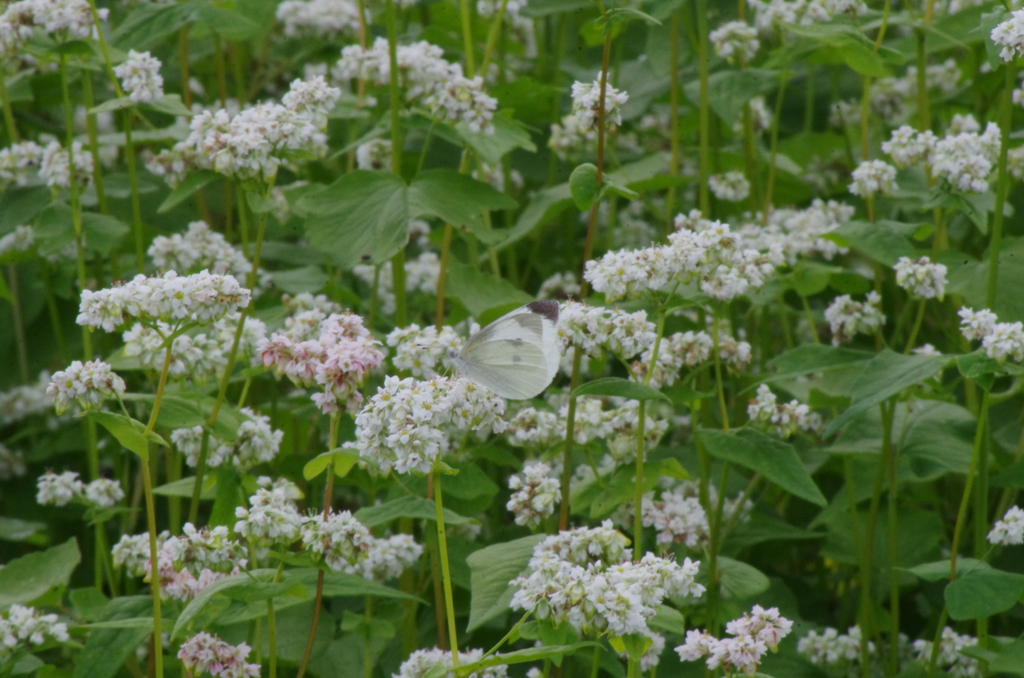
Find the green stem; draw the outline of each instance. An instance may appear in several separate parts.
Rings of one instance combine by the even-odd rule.
[[[942,634],[948,618],[948,612],[947,608],[943,607],[934,636],[927,666],[927,678],[935,678],[937,661],[940,651]]]
[[[597,118],[598,132],[596,160],[596,187],[599,192],[603,184],[605,148],[606,142],[605,102],[606,95],[611,43],[611,34],[607,33],[604,38],[600,79],[600,90],[598,102],[598,114]],[[599,202],[595,200],[592,205],[589,217],[583,256],[583,263],[581,268],[585,269],[586,263],[592,256]],[[589,284],[581,272],[580,279],[580,300],[585,300],[589,291]]]
[[[125,153],[128,169],[131,188],[131,199],[133,219],[132,225],[134,235],[137,269],[139,273],[143,273],[145,264],[145,253],[143,241],[141,207],[138,189],[135,149],[132,138],[132,108],[127,108],[124,113],[124,126],[126,144]]]
[[[880,454],[879,457],[869,509],[867,528],[864,537],[864,553],[863,566],[861,570],[861,602],[865,615],[865,619],[869,622],[867,628],[862,628],[862,633],[865,638],[871,638],[877,631],[874,627],[874,610],[872,596],[872,584],[874,557],[875,535],[877,526],[881,495],[884,483],[886,466],[884,458]],[[885,404],[884,401],[880,406],[883,410],[883,420]]]
[[[159,576],[158,572],[151,572],[151,590],[153,605],[153,655],[154,677],[163,678],[162,619]],[[142,470],[147,514],[147,525],[149,534],[150,556],[150,563],[158,563],[157,530],[155,515],[155,503],[153,493],[152,480],[148,462],[144,459],[141,465]]]
[[[820,344],[820,339],[817,331],[817,327],[812,314],[807,297],[800,295],[801,300],[805,315],[812,338],[814,344]]]
[[[923,298],[918,301],[918,307],[913,326],[906,345],[905,347],[904,354],[909,354],[914,347],[921,327],[922,326],[926,305],[926,300]]]
[[[9,264],[7,268],[8,276],[7,286],[10,293],[9,300],[11,304],[19,369],[19,375],[22,383],[28,383],[29,377],[29,369],[26,336],[21,301],[20,288],[17,268],[16,264]],[[2,281],[2,275],[0,275],[0,281]]]
[[[114,72],[108,46],[102,30],[102,25],[99,19],[97,8],[95,0],[89,0],[90,9],[94,25],[104,62],[105,67],[105,71],[114,89],[115,93],[119,98],[124,96],[124,92],[117,77]]]
[[[92,77],[91,71],[82,69],[81,78],[83,93],[83,101],[86,111],[86,122],[91,154],[93,159],[93,181],[96,191],[99,210],[103,214],[107,214],[108,210],[103,180],[102,165],[99,154],[98,131],[96,119],[96,114],[90,111],[95,105]],[[116,252],[111,255],[116,256]]]
[[[883,452],[887,464],[889,485],[888,508],[889,591],[890,605],[890,639],[889,672],[894,677],[899,671],[899,602],[898,535],[897,531],[898,521],[896,458],[892,440],[892,428],[896,404],[895,400],[890,400],[889,406],[883,409],[882,429],[883,441]]]
[[[695,4],[697,16],[698,32],[699,107],[699,168],[698,173],[699,207],[705,218],[710,218],[710,198],[708,186],[708,180],[710,176],[710,118],[709,85],[708,22],[708,0],[698,0]]]
[[[372,621],[374,609],[374,598],[371,594],[364,597],[364,631],[365,635],[364,650],[364,672],[365,678],[373,678],[373,665],[371,639],[369,632],[370,624]]]
[[[1016,70],[1012,64],[1006,64],[1004,68],[1005,74],[1004,88],[999,110],[1000,148],[997,169],[996,193],[991,232],[986,301],[986,307],[990,309],[994,308],[997,289],[999,258],[1001,246],[1004,216],[1003,212],[1009,185],[1009,176],[1007,168],[1007,155],[1010,138],[1010,123],[1012,112],[1012,94],[1014,87]]]
[[[634,528],[633,561],[639,561],[642,556],[642,505],[644,481],[644,460],[646,444],[645,437],[646,413],[646,401],[641,400],[638,406],[635,491],[634,496]],[[652,353],[644,381],[644,385],[649,385],[656,365],[665,323],[665,312],[659,313],[655,340],[652,349]]]
[[[269,667],[268,678],[277,678],[277,647],[276,624],[276,617],[273,597],[267,600],[268,622],[268,635]],[[276,584],[283,570],[284,563],[282,562],[278,567],[273,580]]]
[[[471,79],[475,76],[476,72],[475,64],[474,43],[472,32],[472,15],[470,6],[468,0],[460,0],[460,17],[466,65],[466,76]],[[457,660],[454,666],[458,666]]]
[[[434,499],[438,545],[438,549],[443,580],[448,627],[453,666],[459,668],[458,644],[451,579],[446,542],[441,481],[443,473],[436,469],[434,473],[435,480],[434,485],[435,495]]]
[[[679,11],[672,13],[670,28],[670,115],[669,120],[670,150],[670,157],[669,176],[674,180],[679,176],[680,154],[679,125],[679,117],[678,110],[679,106],[680,88],[678,73],[679,47]],[[668,190],[665,203],[666,221],[666,232],[672,232],[674,224],[674,215],[676,203],[677,187],[673,180]]]
[[[568,529],[570,502],[570,486],[572,475],[572,455],[575,438],[574,432],[575,426],[575,416],[577,405],[577,398],[570,395],[568,403],[561,484],[560,512],[559,521],[559,531],[564,531]],[[575,346],[570,384],[570,394],[579,385],[581,362],[583,353],[579,346]]]
[[[982,454],[982,450],[985,446],[984,442],[989,406],[989,392],[985,389],[983,392],[976,432],[973,445],[972,456],[960,505],[957,516],[951,548],[950,567],[950,580],[956,579],[956,566],[960,542],[968,504],[968,500],[971,495],[974,479]],[[985,538],[981,534],[975,538]]]
[[[480,68],[480,72],[485,76],[488,68],[499,37],[501,33],[501,29],[508,0],[501,0],[495,17],[491,25],[483,57]]]
[[[19,136],[12,109],[6,84],[6,79],[7,75],[6,70],[0,68],[0,106],[2,106],[2,110],[5,127],[8,139],[8,144],[13,144],[19,142]]]
[[[771,123],[770,152],[767,185],[762,216],[762,226],[766,224],[768,216],[771,211],[776,177],[776,165],[778,142],[778,137],[783,100],[788,80],[788,73],[783,73],[776,97],[773,119]]]
[[[720,316],[716,308],[713,314],[713,355],[717,397],[723,429],[727,434],[729,431],[729,425],[728,412],[724,392],[721,365],[719,336],[720,324]]]

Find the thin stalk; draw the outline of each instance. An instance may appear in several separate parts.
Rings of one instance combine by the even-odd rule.
[[[466,76],[471,79],[476,75],[474,48],[474,42],[472,32],[472,17],[471,8],[468,0],[460,0],[459,4],[460,8],[460,16],[464,53],[465,51]],[[457,660],[454,666],[458,666]]]
[[[699,207],[705,218],[710,218],[710,198],[708,186],[708,180],[710,176],[710,118],[709,85],[708,22],[707,18],[708,8],[708,0],[698,0],[695,4],[697,16],[698,32],[699,109],[699,166],[698,175]]]
[[[385,0],[385,16],[388,38],[390,71],[389,86],[391,135],[391,170],[396,175],[401,176],[401,157],[402,149],[400,119],[400,110],[399,73],[397,59],[397,39],[396,12],[393,0]],[[405,252],[404,247],[392,259],[392,276],[396,307],[395,318],[397,326],[404,327],[407,323],[405,276]]]
[[[89,0],[90,9],[93,21],[94,28],[96,32],[104,61],[105,71],[114,89],[116,96],[120,97],[124,96],[124,92],[117,77],[114,72],[107,43],[102,30],[102,25],[99,19],[97,8],[95,0]]]
[[[269,667],[268,678],[277,678],[277,650],[276,617],[273,598],[267,599],[268,621],[268,646],[269,658],[268,656]],[[278,582],[285,563],[282,562],[278,567],[274,577],[274,582]]]
[[[575,440],[574,430],[577,399],[570,395],[567,411],[565,443],[564,443],[559,522],[559,531],[564,531],[568,529],[570,502],[570,493],[569,489],[572,476],[572,453]],[[577,345],[574,349],[570,386],[570,394],[579,385],[582,351]]]
[[[906,345],[905,347],[904,354],[909,354],[914,347],[918,335],[923,322],[926,305],[926,300],[923,298],[918,301],[918,307],[913,326]]]
[[[599,663],[602,647],[600,644],[595,644],[592,656],[591,665],[591,671],[590,678],[598,678],[599,670],[600,668]]]
[[[943,607],[935,632],[927,666],[927,678],[935,678],[937,660],[940,653],[942,635],[948,616],[948,612],[947,608]]]
[[[862,573],[870,564],[865,565],[860,533],[859,516],[858,516],[852,456],[844,455],[843,464],[847,495],[852,539]],[[871,612],[863,605],[866,599],[862,591],[860,596],[859,625],[862,630],[860,646],[860,658],[864,678],[868,678],[870,670],[870,655],[867,616]]]
[[[605,104],[611,45],[611,33],[605,35],[602,56],[602,65],[600,77],[600,92],[598,102],[598,133],[596,159],[596,185],[598,192],[603,184],[606,137]],[[595,200],[591,208],[589,217],[583,256],[583,269],[592,255],[599,201]],[[581,300],[585,300],[589,291],[589,284],[581,272],[580,296]]]
[[[985,389],[982,396],[976,433],[973,445],[972,456],[960,505],[957,516],[951,548],[950,580],[956,579],[956,566],[960,541],[967,511],[968,502],[972,489],[975,475],[977,471],[983,448],[989,407],[989,392]]]
[[[204,429],[193,489],[189,513],[189,522],[195,523],[197,516],[207,458],[209,430],[215,424],[226,395],[246,320],[255,304],[251,301],[249,305],[241,309],[238,322],[226,365],[219,385],[218,394]],[[267,213],[263,212],[260,216],[252,259],[252,266],[247,277],[247,288],[254,289],[256,285],[256,278],[259,267],[267,217]],[[276,179],[276,175],[268,181],[263,198],[269,198]]]
[[[22,383],[28,383],[29,377],[29,371],[27,345],[21,301],[20,288],[17,268],[16,264],[9,264],[7,268],[7,284],[10,294],[9,300],[12,306],[15,340],[17,352],[20,378]]]
[[[189,55],[188,38],[189,24],[187,23],[179,29],[178,44],[178,60],[182,93],[182,100],[185,106],[190,109],[192,104],[192,93],[190,85]]]
[[[83,70],[81,74],[81,78],[83,93],[83,101],[86,111],[86,122],[91,154],[93,159],[93,181],[96,191],[99,210],[102,214],[107,214],[108,210],[103,180],[102,165],[99,155],[98,131],[95,113],[89,112],[95,105],[92,77],[91,71]],[[112,256],[116,257],[116,252]]]
[[[875,634],[874,621],[873,602],[871,598],[875,539],[881,495],[885,477],[885,466],[884,461],[880,456],[877,468],[869,509],[867,528],[864,538],[864,554],[863,565],[860,575],[861,580],[860,584],[862,598],[861,602],[871,624],[869,629],[863,629],[863,635],[868,638]],[[884,409],[884,402],[879,406]]]
[[[59,356],[62,364],[68,364],[69,359],[55,294],[50,276],[49,265],[47,262],[41,262],[40,275],[42,280],[51,326],[57,346]]]
[[[480,72],[486,74],[495,48],[499,38],[508,0],[501,0],[495,17],[491,25],[482,61],[481,60]]]
[[[989,435],[989,422],[986,418],[985,435],[979,454],[979,458],[977,474],[977,481],[974,494],[974,552],[977,559],[984,561],[987,549],[986,536],[989,532],[988,519],[989,494],[988,489],[989,457],[989,446],[987,442]],[[988,618],[982,617],[977,620],[976,636],[980,647],[985,647],[987,643],[988,631]]]
[[[812,336],[813,343],[818,344],[820,343],[820,339],[817,330],[816,324],[813,318],[809,303],[807,297],[800,295],[801,300],[808,326]]]
[[[679,41],[679,11],[672,13],[670,28],[670,116],[669,120],[670,148],[670,157],[669,176],[674,180],[679,176],[680,154],[679,127],[679,117],[678,112],[680,92],[680,86],[678,75]],[[668,190],[665,203],[666,219],[666,232],[671,232],[674,224],[673,215],[675,211],[677,187],[673,180]]]
[[[369,632],[369,626],[373,616],[374,606],[374,597],[371,595],[366,595],[364,599],[364,620],[366,636],[364,646],[364,668],[365,678],[373,678],[373,667],[371,638]]]
[[[443,509],[442,486],[442,475],[441,471],[434,471],[434,486],[435,494],[434,498],[439,555],[443,581],[449,635],[453,666],[459,668],[458,644],[451,579],[446,543]]]
[[[781,80],[775,103],[774,113],[770,129],[770,152],[767,185],[762,215],[762,226],[766,224],[772,207],[774,188],[776,177],[776,165],[778,142],[778,137],[781,115],[781,110],[788,79],[788,74],[783,74]]]
[[[1004,88],[999,110],[1000,147],[997,171],[996,194],[989,249],[990,258],[987,285],[986,308],[994,308],[997,287],[999,259],[1001,246],[1004,216],[1003,212],[1009,185],[1009,176],[1007,168],[1007,154],[1010,138],[1011,100],[1015,79],[1015,67],[1009,63],[1004,66],[1005,74]]]
[[[638,406],[637,440],[636,455],[637,454],[634,502],[634,528],[633,561],[640,561],[642,554],[642,505],[644,482],[644,460],[646,443],[645,438],[646,410],[646,401],[641,400]],[[656,365],[665,323],[665,313],[659,313],[655,340],[644,381],[644,385],[649,385]]]
[[[0,106],[2,106],[2,110],[4,122],[9,144],[13,144],[19,142],[19,137],[7,88],[6,87],[6,71],[0,68]]]
[[[871,77],[864,75],[862,79],[861,118],[860,124],[861,140],[861,160],[869,160],[869,113],[870,91]],[[871,206],[869,201],[869,212],[871,212]]]
[[[889,485],[888,508],[889,592],[890,602],[890,642],[889,669],[890,675],[894,676],[898,673],[899,661],[899,598],[898,541],[897,529],[898,525],[897,485],[895,452],[892,441],[892,429],[896,403],[891,399],[889,406],[883,409],[882,429],[883,441],[883,453],[887,464]]]
[[[303,656],[297,674],[297,678],[302,678],[307,668],[315,640],[323,597],[324,571],[319,569],[318,574],[313,615]],[[333,495],[333,485],[335,473],[335,458],[333,456],[326,470],[327,475],[323,508],[322,513],[322,520],[326,522],[331,507]],[[335,414],[330,418],[328,450],[333,450],[336,446],[339,414]]]
[[[719,335],[720,327],[720,318],[717,309],[713,313],[713,355],[717,397],[723,429],[727,434],[729,431],[729,426],[728,411],[725,398],[721,366]],[[722,491],[724,494],[724,487]]]
[[[144,272],[145,258],[145,252],[143,242],[141,208],[138,187],[135,150],[132,138],[132,108],[125,109],[124,126],[126,144],[125,153],[129,174],[131,189],[131,199],[133,219],[132,226],[134,235],[137,269],[139,273]]]

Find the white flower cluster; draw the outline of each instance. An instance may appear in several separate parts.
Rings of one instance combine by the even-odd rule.
[[[59,475],[48,471],[37,479],[37,502],[42,505],[52,504],[58,506],[64,506],[83,493],[83,484],[77,472],[67,471]]]
[[[550,125],[550,134],[548,144],[560,159],[566,160],[580,153],[591,143],[597,140],[597,132],[595,128],[584,126],[579,116],[571,114],[562,117],[561,122]]]
[[[851,194],[867,198],[879,193],[890,195],[897,187],[895,180],[896,176],[896,168],[880,160],[870,160],[862,161],[852,173],[852,182],[848,188]]]
[[[360,574],[374,540],[366,527],[352,516],[349,511],[335,512],[331,510],[325,518],[315,515],[302,526],[301,533],[303,548],[312,554],[314,558],[323,560],[331,569],[352,574]]]
[[[581,398],[577,403],[577,408],[574,431],[575,440],[582,445],[595,440],[604,440],[611,456],[617,464],[626,464],[635,460],[637,449],[637,432],[639,421],[639,403],[630,399],[620,407],[604,410],[602,400],[595,398]],[[647,408],[645,412],[644,447],[645,454],[655,448],[668,429],[669,424],[667,420],[656,418],[653,413],[654,408]],[[567,419],[568,406],[564,406],[560,414],[562,420]]]
[[[423,546],[415,542],[412,536],[407,534],[399,534],[386,538],[381,538],[373,540],[362,567],[362,574],[365,578],[381,582],[391,580],[399,577],[405,569],[415,564],[423,554]]]
[[[452,655],[450,651],[434,648],[416,650],[400,665],[398,674],[392,674],[392,678],[422,678],[427,672],[440,666],[453,668]],[[496,665],[472,673],[469,678],[507,678],[507,665]],[[484,654],[479,648],[465,651],[459,651],[459,660],[460,666],[471,664],[483,658]],[[433,674],[434,678],[455,678],[456,673],[452,670],[445,673]]]
[[[1017,362],[1024,361],[1024,326],[1021,322],[999,323],[996,314],[986,309],[975,312],[970,308],[964,307],[957,312],[961,319],[960,328],[963,335],[969,340],[980,339],[987,356],[1001,363],[1010,358]]]
[[[158,557],[157,572],[160,579],[160,592],[163,597],[187,602],[209,585],[227,576],[238,573],[247,563],[245,549],[240,543],[229,538],[227,527],[223,526],[198,530],[190,523],[186,523],[181,536],[164,538],[158,546]],[[147,535],[140,535],[118,544],[114,549],[115,563],[119,554],[123,558],[125,565],[134,565],[144,554],[145,562],[141,570],[148,580],[152,575],[152,566],[149,556]]]
[[[1005,545],[1024,544],[1024,510],[1016,506],[1011,506],[1001,520],[997,521],[987,536],[988,541],[992,544]]]
[[[84,362],[75,360],[65,369],[54,374],[46,391],[53,399],[53,403],[57,414],[61,414],[76,402],[82,410],[97,410],[101,408],[105,399],[111,397],[119,397],[125,392],[125,384],[122,378],[115,373],[110,365],[100,360]]]
[[[822,421],[820,415],[811,412],[808,406],[800,403],[795,399],[787,403],[779,404],[775,395],[767,384],[762,384],[758,387],[756,398],[750,400],[747,410],[748,416],[752,421],[773,426],[777,434],[783,438],[790,438],[800,430],[815,433],[822,428]]]
[[[245,280],[252,269],[252,265],[241,250],[236,248],[226,241],[223,235],[214,231],[203,221],[190,222],[184,233],[155,237],[147,251],[157,269],[161,271],[175,271],[179,273],[195,273],[204,269],[220,274],[229,274],[240,280]],[[266,287],[269,283],[269,277],[260,270],[258,287]]]
[[[567,301],[560,306],[556,331],[564,355],[571,355],[571,348],[579,347],[586,355],[596,358],[606,351],[624,359],[638,354],[652,346],[656,336],[654,324],[648,321],[645,311],[629,313],[613,308],[592,307],[580,302]]]
[[[958,635],[953,628],[946,626],[942,632],[936,664],[937,668],[953,678],[975,678],[983,675],[980,665],[978,660],[961,653],[962,648],[977,646],[977,638],[966,635]],[[913,649],[918,659],[925,662],[930,662],[933,643],[926,640],[916,640],[913,644]]]
[[[988,178],[995,166],[1000,148],[1000,128],[994,123],[988,123],[984,133],[979,134],[977,130],[954,133],[952,129],[943,139],[936,141],[932,157],[932,171],[935,177],[943,179],[956,190],[965,191],[983,192],[988,190]]]
[[[31,226],[24,225],[15,227],[14,231],[0,238],[0,257],[10,251],[25,252],[31,249],[35,244],[34,232]]]
[[[4,187],[8,184],[13,183],[20,186],[27,184],[31,176],[32,170],[41,164],[44,149],[33,141],[26,141],[12,144],[0,150],[0,187]]]
[[[392,146],[391,141],[386,139],[373,139],[365,143],[359,145],[356,150],[356,161],[358,169],[365,170],[390,170]]]
[[[669,243],[640,250],[624,250],[609,252],[600,259],[587,262],[584,276],[596,291],[603,292],[609,301],[639,294],[647,290],[658,290],[673,280],[685,284],[695,280],[702,291],[719,300],[726,301],[759,288],[784,260],[781,248],[773,242],[765,253],[749,247],[742,235],[732,232],[727,224],[703,219],[698,209],[686,215],[681,214],[676,217],[676,231],[669,235]]]
[[[509,444],[518,447],[525,447],[539,451],[546,451],[565,437],[565,425],[561,418],[553,412],[527,406],[520,409],[508,421],[505,431]]]
[[[938,140],[934,133],[929,130],[920,132],[908,125],[903,125],[892,132],[890,140],[881,143],[881,150],[890,155],[898,167],[904,167],[923,163],[931,165],[936,144]]]
[[[393,467],[400,473],[415,471],[428,474],[449,443],[444,429],[471,430],[482,436],[491,432],[500,433],[506,427],[502,417],[505,407],[504,399],[468,380],[440,377],[425,381],[387,376],[383,385],[356,416],[356,441],[344,445],[377,462],[386,473]]]
[[[433,252],[423,252],[415,258],[407,260],[405,269],[406,277],[405,285],[407,293],[418,291],[429,295],[436,292],[440,266],[437,254]],[[390,260],[380,265],[377,287],[378,299],[382,313],[386,315],[394,314],[396,307],[392,269],[392,264]],[[355,275],[369,285],[373,284],[376,267],[369,265],[358,265],[353,268]]]
[[[202,631],[182,643],[177,656],[186,670],[197,676],[207,672],[214,677],[222,676],[226,678],[260,678],[260,664],[249,664],[246,660],[251,650],[250,646],[243,642],[236,646],[232,646],[216,636]]]
[[[53,406],[53,399],[48,391],[51,380],[50,372],[43,370],[39,375],[35,383],[16,386],[5,392],[0,392],[0,425],[9,425],[36,414],[47,413]]]
[[[749,61],[755,56],[760,46],[760,42],[757,38],[757,30],[742,21],[728,21],[710,33],[709,38],[714,46],[716,54],[732,63],[738,58],[743,62]]]
[[[769,109],[763,96],[758,96],[753,98],[748,102],[746,107],[750,114],[751,126],[755,133],[761,133],[770,129],[773,119],[773,114]],[[732,128],[734,133],[738,135],[743,135],[744,118],[741,115],[733,124]]]
[[[750,184],[743,172],[737,171],[730,171],[723,174],[711,175],[708,180],[708,186],[718,200],[733,202],[739,202],[744,200],[750,195]]]
[[[553,475],[551,467],[543,462],[527,462],[523,467],[521,474],[513,474],[509,479],[509,488],[514,491],[505,507],[515,515],[516,524],[537,528],[545,517],[552,515],[560,494],[560,480]]]
[[[169,375],[177,377],[182,376],[201,384],[205,384],[208,378],[227,363],[224,347],[217,338],[203,333],[193,335],[181,335],[173,339],[169,357],[166,351],[166,342],[173,332],[173,328],[159,320],[154,326],[148,326],[141,323],[135,323],[130,330],[123,333],[124,353],[126,357],[138,357],[143,368],[156,371],[162,371],[166,359],[170,361],[168,368]]]
[[[776,651],[780,640],[791,632],[793,622],[780,616],[777,608],[766,609],[754,604],[751,613],[726,624],[726,632],[734,637],[718,639],[706,632],[694,629],[687,632],[685,643],[675,648],[683,661],[696,661],[706,657],[706,666],[712,670],[721,667],[726,676],[744,675],[753,676],[768,650]]]
[[[379,366],[384,357],[378,343],[364,326],[362,317],[349,313],[331,315],[319,323],[319,336],[315,339],[296,340],[289,332],[274,334],[257,342],[257,350],[265,367],[274,366],[278,375],[285,374],[295,383],[307,386],[315,384],[323,389],[311,397],[324,414],[334,414],[344,409],[350,412],[355,411],[363,401],[359,388],[370,370]],[[308,315],[314,318],[323,317],[319,311],[308,311]]]
[[[149,103],[164,96],[163,87],[163,79],[159,72],[162,63],[148,52],[140,53],[130,49],[126,60],[113,69],[116,76],[121,79],[123,89],[127,92],[131,100],[138,103]]]
[[[580,127],[584,129],[596,129],[601,109],[601,84],[599,79],[592,83],[574,82],[571,89],[572,103],[572,114]],[[628,94],[613,87],[610,83],[606,83],[604,101],[604,123],[608,129],[622,124],[621,108],[628,100]]]
[[[239,426],[237,438],[233,441],[227,442],[212,439],[208,444],[207,466],[214,468],[230,462],[235,470],[244,473],[256,465],[272,461],[277,455],[284,432],[271,428],[269,416],[259,414],[244,406],[240,411],[249,418]],[[201,425],[189,428],[177,429],[171,432],[171,441],[180,452],[185,455],[186,462],[190,467],[197,468],[203,430]]]
[[[184,148],[191,148],[195,155],[190,157],[200,169],[211,169],[231,177],[268,180],[276,175],[279,166],[286,161],[285,155],[290,151],[305,151],[318,154],[326,151],[326,136],[323,131],[327,123],[327,115],[340,95],[340,89],[329,86],[321,76],[306,81],[295,80],[280,104],[273,102],[263,102],[232,115],[228,110],[203,111],[192,118],[190,135],[179,149],[170,152],[181,154]]]
[[[24,476],[27,472],[27,468],[24,460],[24,456],[22,452],[16,450],[12,451],[0,442],[0,481],[5,481]]]
[[[44,148],[40,160],[39,175],[49,187],[69,188],[71,179],[71,161],[67,150],[60,143],[53,141]],[[74,177],[77,186],[81,188],[89,184],[93,177],[94,163],[92,154],[85,151],[81,143],[76,141],[71,144],[71,152],[73,157]]]
[[[22,0],[8,4],[0,17],[0,57],[8,59],[17,59],[21,57],[23,44],[32,36],[34,27],[40,27],[45,34],[55,34],[63,40],[83,39],[92,37],[94,25],[89,3],[85,0]],[[97,15],[100,21],[105,21],[109,13],[108,8],[97,9]]]
[[[830,329],[833,335],[832,343],[837,346],[848,341],[857,333],[874,334],[885,324],[885,316],[881,310],[881,297],[877,292],[872,291],[867,294],[865,302],[856,302],[848,295],[837,296],[824,312],[825,319],[830,325]]]
[[[700,595],[705,588],[693,580],[700,565],[686,558],[682,565],[647,553],[639,563],[630,561],[625,550],[627,539],[612,528],[612,521],[605,521],[600,528],[577,528],[548,537],[534,548],[527,573],[512,581],[517,588],[510,604],[512,608],[530,611],[539,619],[549,619],[555,624],[568,623],[583,633],[606,632],[613,636],[644,632],[647,628],[646,621],[654,615],[656,607],[668,596]]]
[[[21,650],[32,650],[49,642],[63,643],[68,641],[69,637],[66,624],[58,621],[58,614],[41,614],[36,608],[13,604],[7,612],[6,617],[0,616],[0,662]]]
[[[580,291],[580,285],[575,275],[571,272],[556,273],[544,281],[541,285],[537,293],[537,299],[566,299],[578,296]]]
[[[443,49],[424,41],[398,47],[396,57],[407,102],[420,102],[440,120],[452,123],[465,122],[471,132],[493,134],[493,114],[498,101],[486,94],[482,77],[465,78],[460,64],[454,64],[443,59]],[[351,44],[342,50],[334,75],[340,80],[361,79],[384,85],[390,81],[389,43],[386,38],[378,37],[370,49]]]
[[[187,323],[212,323],[228,313],[247,306],[251,298],[250,291],[242,287],[232,275],[212,274],[205,270],[195,274],[181,277],[174,271],[169,271],[161,276],[147,277],[141,273],[124,285],[95,291],[83,289],[77,323],[84,326],[101,327],[108,332],[126,322],[126,317],[134,317],[145,323],[161,321],[175,325]]]
[[[285,35],[291,37],[302,36],[337,37],[345,33],[354,33],[360,29],[359,14],[357,5],[347,0],[287,0],[277,5],[276,18],[283,26]]]
[[[663,487],[659,490],[648,492],[643,497],[641,507],[642,524],[646,527],[654,527],[657,532],[656,542],[662,546],[680,542],[691,548],[702,548],[707,545],[710,535],[707,515],[699,500],[699,485],[693,481],[681,481]],[[747,522],[754,503],[748,500],[742,502],[737,498],[723,500],[723,520],[730,522],[735,514],[737,520]],[[615,515],[615,519],[624,526],[632,526],[634,502],[627,502]],[[718,491],[714,485],[708,484],[709,505],[718,506]]]
[[[839,634],[835,628],[828,627],[821,633],[812,630],[798,641],[797,649],[813,664],[820,667],[844,670],[846,675],[860,675],[861,633],[859,626],[851,626],[846,634]],[[875,655],[875,644],[868,640],[868,654]]]
[[[850,221],[854,214],[854,208],[843,203],[816,199],[805,209],[782,208],[773,210],[768,216],[766,225],[762,227],[759,222],[746,224],[739,229],[750,247],[764,251],[774,243],[781,247],[786,261],[792,265],[801,257],[819,256],[831,261],[837,254],[844,254],[849,250],[839,247],[834,241],[821,237]]]
[[[847,13],[856,16],[865,12],[867,8],[863,0],[751,0],[751,6],[755,13],[755,25],[762,34],[771,35],[777,27],[784,23],[793,23],[804,25],[828,22],[837,14]]]
[[[119,541],[113,546],[111,553],[114,566],[123,567],[130,576],[141,577],[148,574],[150,557],[148,532],[136,535],[123,535]],[[157,550],[159,551],[163,544],[171,535],[167,530],[157,535]]]
[[[437,366],[442,362],[446,368],[450,366],[447,356],[449,350],[457,352],[461,351],[464,342],[461,336],[451,326],[443,326],[439,332],[433,325],[422,328],[414,324],[404,328],[397,328],[388,335],[386,341],[387,345],[396,349],[392,362],[396,369],[409,371],[413,376],[431,378],[438,375]]]
[[[240,506],[235,508],[235,515],[238,520],[234,527],[234,532],[242,537],[263,547],[278,545],[286,546],[298,539],[300,529],[305,519],[294,504],[293,497],[288,486],[283,484],[269,487],[261,487],[249,499],[250,509]]]
[[[997,25],[990,33],[990,39],[997,45],[1003,46],[999,56],[1005,61],[1009,62],[1024,54],[1024,9],[1013,11],[1009,19]]]
[[[912,260],[907,257],[901,257],[894,267],[897,284],[915,296],[924,299],[935,299],[942,300],[946,282],[947,267],[942,264],[933,264],[927,256]]]
[[[714,344],[712,336],[702,331],[689,331],[682,333],[676,333],[663,338],[660,344],[655,368],[649,383],[655,387],[670,386],[675,383],[684,367],[692,368],[698,366],[713,356]],[[738,340],[720,331],[719,336],[719,358],[727,365],[741,370],[749,363],[752,356],[750,343]],[[645,378],[653,355],[653,346],[642,354],[639,362],[633,363],[632,369],[638,379]]]

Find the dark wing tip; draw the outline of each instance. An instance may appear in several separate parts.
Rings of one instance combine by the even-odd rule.
[[[559,305],[557,301],[551,300],[540,300],[526,304],[525,307],[531,312],[549,320],[553,323],[557,324],[559,312]]]

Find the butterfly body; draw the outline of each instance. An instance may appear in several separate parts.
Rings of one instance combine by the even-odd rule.
[[[470,338],[460,353],[449,350],[449,358],[459,374],[509,399],[525,399],[535,397],[550,384],[558,370],[560,359],[556,330],[558,315],[558,303],[550,300],[532,302],[512,311],[491,323]]]

